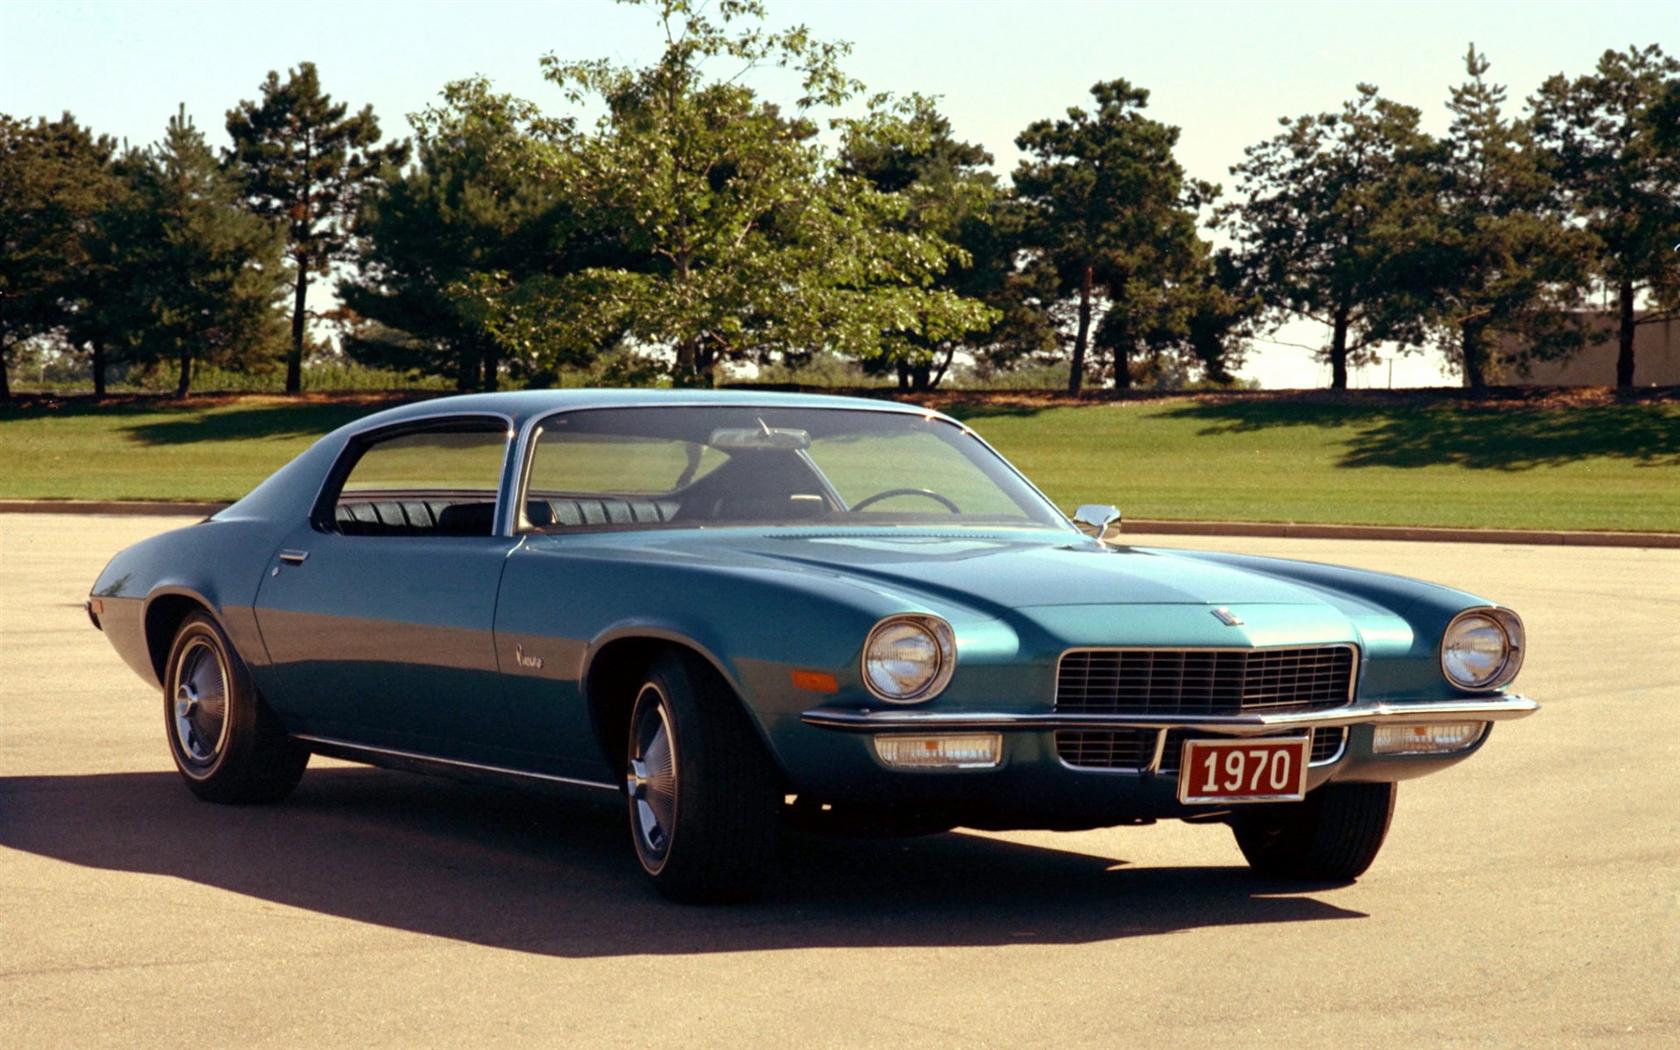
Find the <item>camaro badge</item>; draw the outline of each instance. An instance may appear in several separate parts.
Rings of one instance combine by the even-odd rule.
[[[1237,626],[1241,625],[1245,622],[1238,616],[1225,607],[1218,607],[1211,610],[1212,614],[1227,626]]]
[[[524,653],[522,645],[517,645],[515,654],[517,663],[523,667],[534,669],[541,669],[543,665],[543,658],[534,655],[528,656]]]

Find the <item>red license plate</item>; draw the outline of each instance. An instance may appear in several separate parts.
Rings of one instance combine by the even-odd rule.
[[[1191,740],[1184,742],[1181,758],[1178,797],[1181,803],[1216,803],[1298,801],[1304,798],[1308,768],[1310,737],[1301,736],[1282,738],[1239,739],[1233,738]]]

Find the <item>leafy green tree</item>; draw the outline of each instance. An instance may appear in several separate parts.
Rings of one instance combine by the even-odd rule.
[[[905,215],[897,227],[920,236],[937,238],[958,248],[931,287],[986,304],[995,311],[993,322],[981,329],[946,331],[942,340],[925,326],[914,327],[891,338],[875,365],[897,371],[900,389],[923,391],[937,387],[949,370],[957,350],[1019,338],[1013,263],[1021,245],[1020,228],[988,167],[994,159],[982,146],[955,139],[950,123],[927,96],[915,95],[875,106],[868,119],[846,122],[839,154],[839,173],[866,178],[877,191],[905,197]]]
[[[1564,188],[1571,213],[1597,241],[1596,278],[1618,298],[1617,386],[1627,388],[1635,383],[1635,334],[1638,326],[1680,317],[1680,176],[1680,135],[1675,129],[1680,116],[1680,62],[1652,45],[1603,53],[1594,72],[1571,80],[1560,74],[1548,78],[1530,101],[1535,138],[1554,160],[1554,174]]]
[[[838,69],[842,47],[815,41],[803,27],[773,33],[762,28],[763,8],[754,0],[726,0],[708,11],[686,0],[658,0],[665,45],[653,63],[640,68],[545,58],[545,71],[575,105],[601,103],[606,111],[590,131],[575,135],[567,150],[576,204],[615,234],[629,259],[622,265],[587,267],[525,298],[518,328],[558,330],[573,346],[595,345],[620,333],[631,345],[669,352],[678,384],[712,384],[721,362],[763,361],[825,349],[868,360],[880,356],[895,337],[911,331],[936,341],[988,325],[991,313],[984,305],[932,284],[961,253],[942,239],[904,229],[906,201],[830,164],[808,114],[817,106],[835,106],[852,96],[858,86]],[[804,90],[791,115],[757,97],[739,78],[755,67],[781,67],[797,74]]]
[[[260,102],[243,101],[227,114],[226,126],[234,144],[226,160],[242,179],[248,203],[257,214],[285,224],[295,281],[290,350],[287,357],[286,392],[301,391],[301,368],[306,337],[307,295],[311,274],[326,274],[334,262],[346,260],[350,245],[350,225],[362,195],[386,165],[402,165],[408,153],[406,141],[379,146],[381,132],[370,105],[353,114],[322,91],[314,63],[303,62],[283,82],[273,70],[262,85]]]
[[[112,290],[115,310],[132,325],[133,341],[125,350],[135,361],[148,366],[175,365],[178,397],[189,393],[195,361],[209,361],[226,365],[248,364],[279,342],[277,303],[288,281],[283,260],[284,230],[243,208],[239,184],[227,174],[184,110],[171,120],[161,143],[124,160],[133,185],[129,206],[119,222],[125,246],[117,258],[123,280]]]
[[[1232,234],[1274,321],[1303,317],[1330,328],[1329,358],[1333,389],[1346,389],[1349,365],[1383,342],[1421,345],[1432,294],[1422,259],[1433,219],[1438,145],[1419,128],[1419,110],[1381,97],[1373,85],[1359,85],[1357,96],[1339,111],[1282,120],[1282,133],[1245,151],[1246,160],[1231,169],[1239,180],[1239,201],[1221,210],[1220,217]]]
[[[1016,138],[1016,145],[1027,154],[1013,174],[1016,197],[1027,211],[1027,240],[1056,275],[1060,297],[1077,302],[1068,391],[1077,395],[1084,385],[1098,300],[1106,296],[1109,304],[1099,333],[1101,343],[1115,354],[1115,380],[1120,386],[1129,383],[1129,357],[1137,348],[1160,346],[1178,330],[1172,315],[1186,304],[1177,288],[1201,263],[1203,246],[1196,232],[1196,206],[1213,188],[1189,181],[1173,156],[1179,130],[1144,116],[1149,93],[1121,79],[1093,85],[1094,111],[1071,106],[1065,119],[1035,121]]]
[[[611,238],[594,239],[569,203],[562,144],[567,125],[543,116],[533,104],[493,91],[487,81],[475,78],[446,85],[442,103],[416,115],[415,165],[405,171],[389,167],[375,191],[367,195],[355,228],[361,244],[354,275],[339,283],[340,298],[358,322],[346,344],[351,355],[366,364],[455,377],[458,390],[496,389],[505,366],[532,378],[558,363],[584,363],[590,355],[542,342],[542,332],[527,332],[517,324],[517,306],[506,301],[509,292],[530,291],[539,277],[553,278],[612,258]]]
[[[21,120],[0,114],[0,401],[10,397],[8,359],[19,343],[61,331],[74,317],[76,289],[86,271],[89,230],[109,190],[112,140],[94,135],[67,113],[57,120]]]
[[[1170,328],[1166,329],[1149,363],[1159,370],[1163,364],[1181,373],[1196,365],[1206,383],[1229,386],[1236,382],[1233,372],[1242,366],[1263,307],[1263,301],[1231,249],[1221,249],[1205,256],[1197,270],[1176,286],[1178,302]]]
[[[123,350],[134,341],[138,325],[145,322],[132,313],[133,297],[128,294],[133,282],[149,280],[150,275],[135,272],[131,262],[146,251],[137,236],[139,214],[125,157],[116,157],[100,168],[99,198],[80,234],[78,267],[64,285],[64,340],[70,346],[86,350],[95,398],[105,397],[109,365],[127,359]]]
[[[1445,144],[1437,229],[1429,266],[1435,286],[1433,321],[1450,358],[1457,361],[1469,389],[1482,390],[1509,361],[1496,360],[1495,334],[1519,335],[1532,348],[1521,356],[1554,357],[1578,346],[1577,327],[1565,321],[1586,280],[1593,245],[1564,221],[1554,184],[1526,125],[1503,117],[1504,87],[1487,82],[1488,60],[1471,45],[1465,59],[1468,81],[1452,89],[1448,106],[1453,118]]]

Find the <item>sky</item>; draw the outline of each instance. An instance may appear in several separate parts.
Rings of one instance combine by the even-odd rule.
[[[1275,134],[1278,118],[1337,109],[1362,81],[1422,110],[1427,131],[1445,131],[1447,88],[1463,79],[1463,55],[1471,41],[1490,57],[1492,80],[1509,85],[1513,111],[1548,75],[1588,73],[1603,50],[1655,43],[1680,54],[1680,0],[1356,3],[1258,2],[1097,3],[1078,0],[766,0],[772,24],[804,23],[820,38],[851,42],[846,68],[872,90],[937,95],[958,136],[986,146],[1005,175],[1019,158],[1012,139],[1029,123],[1087,102],[1093,82],[1123,77],[1151,91],[1150,115],[1182,129],[1177,157],[1191,176],[1226,184],[1245,147]],[[537,66],[542,55],[644,62],[660,43],[652,12],[599,0],[542,3],[495,0],[224,2],[99,2],[0,0],[0,112],[21,116],[73,114],[96,130],[137,144],[156,140],[180,103],[218,146],[227,109],[255,96],[266,72],[315,61],[327,91],[356,106],[371,102],[388,134],[407,135],[406,114],[425,108],[449,80],[482,74],[502,89],[563,113],[565,103]],[[1326,385],[1329,370],[1289,342],[1320,343],[1314,327],[1293,325],[1257,348],[1244,372],[1271,388]],[[1418,354],[1393,362],[1394,386],[1443,383],[1433,358]],[[1352,377],[1355,386],[1385,386],[1390,368],[1385,362]]]

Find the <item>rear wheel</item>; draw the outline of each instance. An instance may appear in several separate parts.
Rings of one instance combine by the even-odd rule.
[[[302,775],[310,754],[287,737],[277,719],[256,694],[247,670],[218,624],[206,614],[189,615],[178,629],[168,657],[164,685],[164,713],[172,757],[188,788],[201,799],[224,803],[275,802],[290,793]]]
[[[638,691],[630,716],[626,777],[628,812],[633,843],[642,868],[663,894],[687,902],[743,900],[755,895],[770,870],[778,842],[781,795],[767,754],[741,705],[715,673],[694,659],[668,652],[654,661]]]
[[[1391,783],[1330,784],[1313,791],[1300,803],[1267,807],[1238,815],[1232,826],[1238,844],[1251,867],[1259,874],[1275,878],[1338,882],[1353,881],[1370,867],[1383,844],[1395,808],[1396,785]]]

